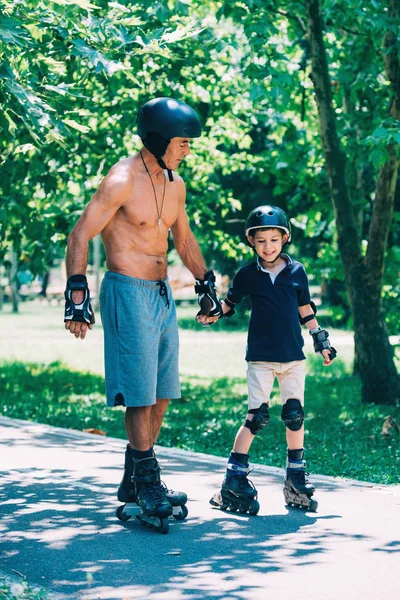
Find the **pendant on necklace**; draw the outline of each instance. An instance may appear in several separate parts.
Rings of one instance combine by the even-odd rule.
[[[159,218],[158,221],[158,226],[161,226],[161,218]]]

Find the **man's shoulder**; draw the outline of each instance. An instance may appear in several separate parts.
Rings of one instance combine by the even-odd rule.
[[[129,157],[120,160],[112,166],[107,176],[116,180],[123,184],[124,183],[132,183],[134,180],[135,166],[136,164],[135,157]]]

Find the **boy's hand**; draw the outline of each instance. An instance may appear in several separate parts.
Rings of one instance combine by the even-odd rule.
[[[313,340],[314,351],[321,354],[324,359],[324,366],[328,366],[333,361],[337,354],[336,349],[331,346],[329,340],[329,333],[318,326],[318,327],[309,331],[310,335],[312,336]]]
[[[321,352],[321,353],[324,359],[323,365],[325,366],[329,366],[333,362],[334,358],[331,359],[330,356],[330,350],[328,349],[326,349]]]

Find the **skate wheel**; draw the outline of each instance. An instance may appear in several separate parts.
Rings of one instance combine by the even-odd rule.
[[[242,514],[246,514],[247,512],[247,508],[242,506],[240,506],[239,509],[239,513]]]
[[[316,512],[318,507],[318,502],[315,500],[311,500],[310,503],[309,511],[312,512]]]
[[[183,505],[179,508],[181,508],[181,512],[177,514],[173,514],[174,518],[178,521],[183,521],[188,515],[188,509],[186,505]]]
[[[253,500],[249,507],[248,511],[250,515],[254,516],[257,515],[260,509],[260,505],[258,501],[257,500]]]
[[[160,533],[165,534],[167,534],[169,531],[169,523],[168,518],[161,518],[160,521],[160,527],[159,529]]]
[[[229,505],[229,511],[232,512],[236,512],[238,510],[238,506],[234,505]]]
[[[130,516],[125,514],[124,511],[124,506],[120,505],[116,510],[116,515],[119,520],[123,522],[125,522],[129,520],[130,518]]]

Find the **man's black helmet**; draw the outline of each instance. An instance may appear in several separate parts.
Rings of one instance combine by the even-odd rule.
[[[156,157],[159,164],[163,169],[168,169],[162,159],[172,138],[176,137],[189,138],[200,137],[202,130],[200,120],[197,114],[193,109],[183,102],[172,98],[164,97],[160,97],[149,101],[140,108],[137,119],[137,127],[138,133],[145,147]],[[168,170],[169,179],[172,181],[172,172]]]
[[[200,137],[202,130],[200,120],[197,114],[193,109],[183,102],[167,97],[161,97],[149,101],[140,108],[137,121],[138,134],[144,142],[150,133],[156,133],[168,142],[175,137],[191,138]]]
[[[247,217],[245,225],[245,229],[246,239],[249,235],[253,235],[255,229],[267,227],[282,229],[288,236],[287,244],[291,243],[291,224],[285,212],[277,206],[267,205],[263,205],[252,210]]]

